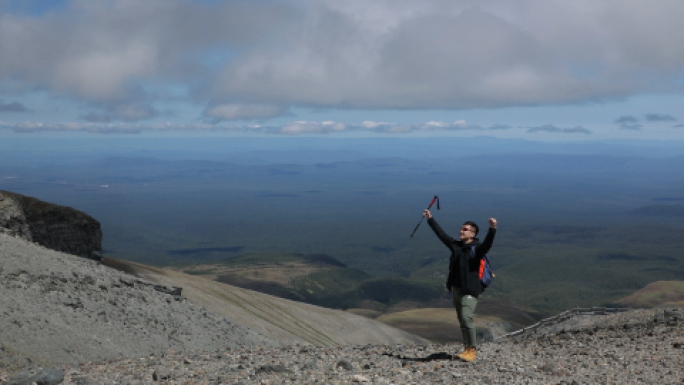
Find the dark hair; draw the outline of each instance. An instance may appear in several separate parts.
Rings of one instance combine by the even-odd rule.
[[[476,236],[479,232],[479,228],[475,222],[471,221],[467,221],[462,225],[468,225],[475,229],[475,234]]]

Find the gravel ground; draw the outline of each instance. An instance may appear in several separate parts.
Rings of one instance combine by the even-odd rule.
[[[575,325],[544,335],[537,333],[479,345],[478,359],[473,364],[451,359],[461,348],[453,345],[415,345],[320,347],[311,346],[249,347],[222,350],[215,353],[178,353],[169,351],[162,354],[97,363],[89,362],[79,365],[62,367],[65,384],[289,384],[345,384],[358,383],[381,384],[429,384],[448,383],[471,384],[671,384],[684,382],[684,309],[652,309],[597,316],[579,326]],[[0,380],[8,380],[12,376],[5,374]]]
[[[0,234],[0,365],[7,370],[33,362],[46,365],[75,364],[85,361],[132,357],[161,353],[169,349],[181,351],[212,351],[243,346],[264,345],[276,346],[280,344],[189,301],[179,295],[171,288],[158,285],[112,269],[90,260],[50,250],[18,238]]]
[[[615,384],[631,383],[666,384],[684,383],[684,309],[633,310],[609,315],[577,316],[550,324],[525,334],[479,345],[477,362],[467,363],[452,359],[461,350],[460,346],[417,344],[389,345],[346,345],[335,347],[304,345],[284,345],[254,332],[185,299],[168,288],[110,269],[95,262],[56,252],[0,233],[0,382],[10,384],[169,384],[342,384],[353,383],[398,384],[454,383],[467,384]]]

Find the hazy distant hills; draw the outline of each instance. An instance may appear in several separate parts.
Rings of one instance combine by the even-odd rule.
[[[684,280],[682,244],[684,189],[682,151],[678,144],[654,142],[548,143],[480,138],[439,138],[331,140],[322,139],[193,139],[181,140],[82,140],[57,148],[36,148],[22,140],[22,152],[4,144],[0,167],[3,188],[74,207],[92,215],[102,223],[104,256],[159,266],[211,265],[247,255],[279,254],[328,255],[357,273],[337,278],[341,295],[364,273],[365,299],[377,301],[373,296],[389,284],[414,285],[406,292],[420,302],[433,289],[431,301],[442,297],[449,253],[424,224],[412,238],[408,237],[433,195],[440,195],[442,210],[432,212],[445,230],[453,236],[465,219],[485,224],[488,217],[497,217],[501,226],[490,258],[498,278],[483,297],[514,302],[543,313],[554,313],[578,306],[608,305],[658,280]],[[291,298],[313,300],[325,292],[304,283],[298,294],[286,289]],[[259,289],[284,294],[282,288],[274,285]],[[225,274],[224,279],[237,283],[236,275]],[[240,285],[256,285],[260,283],[244,281]]]
[[[656,216],[663,217],[675,217],[684,218],[684,204],[659,204],[657,205],[651,205],[639,208],[633,211],[633,213],[640,215]]]

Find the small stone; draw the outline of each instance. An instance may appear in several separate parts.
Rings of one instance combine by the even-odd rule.
[[[336,365],[336,368],[345,370],[349,371],[353,370],[353,366],[350,362],[343,360],[339,361],[338,361]]]
[[[97,385],[99,384],[95,381],[87,377],[74,377],[73,376],[72,381],[75,385]]]
[[[282,365],[264,365],[260,367],[256,370],[256,374],[263,373],[281,373],[290,372],[290,370],[289,370]]]
[[[170,378],[171,376],[171,372],[168,368],[160,367],[161,368],[156,368],[153,374],[153,380],[156,381],[166,380]]]
[[[370,380],[366,377],[362,375],[357,375],[359,374],[352,376],[352,381],[358,383],[370,382],[368,381]]]
[[[552,374],[556,372],[558,370],[556,364],[552,362],[546,362],[540,369],[541,371],[547,373]]]

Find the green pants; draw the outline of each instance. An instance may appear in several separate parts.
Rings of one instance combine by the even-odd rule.
[[[456,310],[461,329],[463,336],[465,347],[476,347],[476,330],[473,319],[478,298],[470,295],[461,295],[461,291],[457,288],[453,288],[453,304]]]

